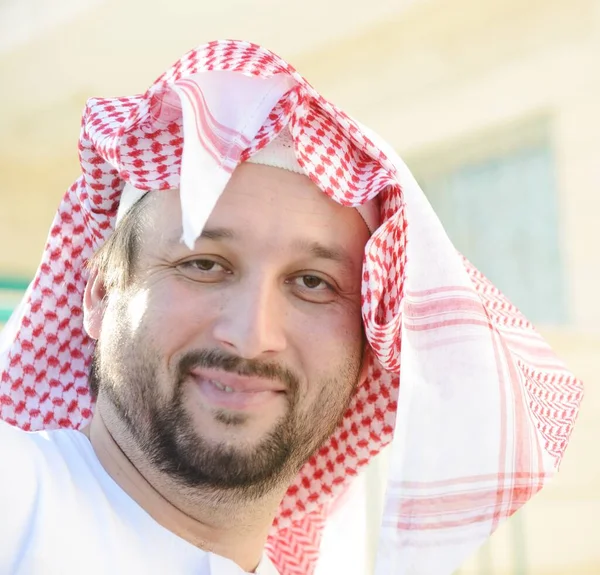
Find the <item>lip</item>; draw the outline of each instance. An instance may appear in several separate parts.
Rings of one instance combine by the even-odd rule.
[[[207,369],[198,369],[190,371],[204,402],[216,408],[237,411],[252,411],[260,408],[264,409],[274,402],[280,401],[285,395],[285,389],[282,384],[276,381],[259,378],[241,376],[217,370]],[[230,388],[234,391],[226,391],[217,387],[216,383]]]
[[[262,378],[243,376],[226,372],[221,370],[200,368],[190,371],[195,378],[218,382],[220,384],[232,388],[234,393],[282,392],[286,392],[286,387],[278,381]]]

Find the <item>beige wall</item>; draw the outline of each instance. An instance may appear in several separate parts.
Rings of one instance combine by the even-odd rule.
[[[459,0],[423,2],[401,17],[382,24],[333,47],[327,54],[306,55],[298,64],[301,70],[310,68],[312,81],[335,101],[390,140],[410,164],[418,165],[434,156],[440,165],[458,163],[523,144],[530,138],[536,138],[541,121],[549,126],[558,180],[561,249],[565,255],[570,328],[544,332],[560,356],[587,384],[585,401],[567,454],[557,478],[523,510],[520,516],[507,523],[460,571],[461,575],[474,574],[592,575],[600,572],[600,458],[596,456],[600,437],[600,299],[600,227],[597,222],[600,211],[600,72],[600,4],[594,0],[495,1]],[[340,66],[332,78],[331,66]]]
[[[338,27],[351,36],[339,39],[322,29],[312,30],[309,41],[294,26],[285,39],[262,19],[245,28],[240,15],[230,26],[242,35],[262,40],[292,60],[324,93],[388,138],[409,161],[464,142],[479,146],[487,132],[538,115],[550,116],[558,170],[563,244],[568,270],[571,316],[576,327],[595,329],[600,323],[600,306],[594,294],[600,293],[600,253],[590,247],[599,243],[595,214],[600,211],[600,170],[596,155],[600,145],[600,77],[597,59],[600,52],[600,4],[595,0],[497,0],[486,2],[473,0],[419,2],[400,16],[393,17],[392,3],[384,3],[380,13],[363,22],[363,32],[356,34],[358,15]],[[140,2],[95,4],[79,19],[53,29],[50,34],[11,53],[0,54],[0,76],[4,81],[0,100],[0,242],[16,243],[19,249],[0,252],[0,270],[32,274],[57,200],[77,173],[76,142],[81,111],[87,96],[141,91],[172,60],[196,41],[210,37],[206,21],[193,33],[186,13],[192,3],[182,1],[182,14],[171,12],[165,16],[172,27],[159,42],[135,34],[119,54],[113,38],[126,38],[123,28],[135,22]],[[146,24],[149,31],[157,27],[155,16]],[[224,36],[226,27],[222,23],[212,27]],[[178,21],[186,21],[182,30],[174,28]],[[223,22],[219,12],[214,21]],[[278,12],[271,17],[284,19]]]
[[[312,50],[371,24],[409,4],[411,0],[380,0],[374,5],[347,10],[344,0],[303,0],[301,10],[285,2],[232,0],[208,3],[194,0],[176,0],[155,11],[144,0],[86,0],[82,3],[66,0],[45,29],[40,22],[49,9],[44,0],[6,0],[0,3],[0,185],[0,245],[11,245],[16,249],[0,250],[0,272],[32,276],[59,198],[78,174],[76,145],[82,110],[88,97],[140,93],[167,67],[186,51],[198,44],[215,38],[238,37],[264,44],[291,60],[297,54]]]
[[[324,94],[387,138],[415,166],[433,156],[438,164],[458,162],[498,147],[507,149],[529,138],[539,118],[547,120],[557,165],[560,212],[560,234],[565,260],[571,322],[565,330],[546,332],[557,351],[587,384],[587,396],[559,477],[527,507],[518,522],[501,529],[490,545],[460,571],[464,573],[515,573],[515,532],[523,531],[525,573],[539,575],[583,575],[600,572],[600,459],[597,455],[600,436],[600,297],[600,226],[597,222],[600,211],[600,2],[596,0],[425,0],[411,4],[388,0],[374,3],[306,0],[299,12],[288,3],[256,2],[251,12],[241,0],[216,2],[208,15],[204,3],[174,0],[164,14],[150,14],[141,0],[90,2],[91,9],[0,55],[0,243],[0,273],[33,274],[58,200],[77,174],[76,144],[81,110],[87,97],[139,92],[188,47],[214,37],[242,37],[264,43],[292,61]]]
[[[515,517],[500,528],[483,550],[479,551],[460,571],[460,575],[596,575],[600,572],[600,528],[598,524],[600,513],[600,460],[598,446],[600,435],[600,393],[597,382],[600,371],[600,335],[585,335],[574,333],[544,332],[546,336],[557,352],[580,377],[588,383],[580,415],[559,473],[554,480]],[[522,571],[515,570],[516,565],[522,566]]]
[[[465,145],[485,146],[488,132],[517,125],[528,119],[541,116],[550,117],[558,171],[561,214],[561,232],[568,270],[571,315],[575,326],[596,330],[600,324],[600,252],[590,247],[600,245],[596,214],[600,212],[600,168],[597,152],[600,148],[600,75],[600,4],[595,0],[510,0],[483,2],[476,0],[423,2],[400,18],[373,28],[363,35],[339,44],[325,55],[321,53],[300,60],[299,67],[311,70],[313,82],[363,122],[373,127],[390,140],[408,161]],[[331,78],[331,67],[339,64],[335,78]]]

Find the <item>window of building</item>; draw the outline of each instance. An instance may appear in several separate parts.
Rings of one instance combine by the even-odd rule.
[[[458,154],[431,154],[416,161],[415,174],[455,246],[496,285],[534,323],[546,325],[560,325],[567,321],[567,314],[559,231],[559,217],[554,157],[548,139],[539,128],[512,142],[505,142],[495,150],[490,146],[467,143]]]

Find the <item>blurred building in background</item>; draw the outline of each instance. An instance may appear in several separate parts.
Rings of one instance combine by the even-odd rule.
[[[510,521],[461,569],[460,574],[581,575],[600,574],[600,459],[597,455],[600,433],[600,134],[600,4],[597,0],[380,0],[366,3],[355,0],[305,0],[298,2],[223,0],[172,0],[169,4],[136,0],[63,0],[60,4],[39,0],[1,0],[0,9],[0,321],[5,318],[34,273],[58,200],[79,173],[76,146],[81,112],[88,97],[130,94],[143,91],[163,70],[189,48],[213,38],[244,38],[269,47],[295,65],[324,95],[391,141],[413,170],[455,244],[529,316],[588,387],[582,412],[559,476],[541,495]],[[377,538],[377,468],[367,478],[368,504],[356,513],[368,520],[358,539],[372,543]],[[372,547],[366,546],[365,561],[372,555]]]

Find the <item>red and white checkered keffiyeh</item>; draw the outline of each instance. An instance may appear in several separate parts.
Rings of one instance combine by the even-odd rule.
[[[86,381],[94,344],[83,331],[82,296],[86,280],[85,262],[111,233],[124,184],[144,190],[181,189],[185,242],[194,241],[235,167],[272,141],[285,126],[290,130],[300,165],[320,189],[342,205],[355,206],[379,195],[381,223],[366,247],[362,289],[364,326],[371,350],[367,378],[331,439],[308,461],[282,501],[266,549],[282,575],[311,574],[319,559],[319,540],[333,502],[374,455],[391,442],[391,464],[377,558],[377,574],[450,574],[496,527],[535,494],[555,472],[568,441],[583,389],[515,307],[455,250],[409,170],[389,146],[322,97],[287,62],[258,46],[237,40],[208,43],[186,54],[141,96],[89,100],[84,113],[79,147],[82,175],[66,193],[54,221],[40,266],[21,306],[3,333],[0,369],[0,418],[28,430],[81,426],[90,420],[93,406]]]

